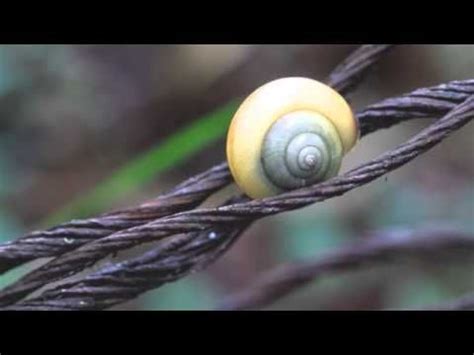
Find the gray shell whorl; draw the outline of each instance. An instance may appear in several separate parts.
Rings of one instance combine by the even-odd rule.
[[[263,172],[270,182],[279,190],[289,190],[306,186],[325,180],[337,174],[340,167],[343,155],[343,147],[336,129],[332,123],[320,114],[314,115],[304,111],[296,111],[285,115],[275,121],[266,134],[262,146],[261,160]]]

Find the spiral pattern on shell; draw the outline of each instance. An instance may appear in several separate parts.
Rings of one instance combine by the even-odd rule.
[[[244,193],[253,198],[261,198],[322,181],[337,174],[343,157],[355,144],[358,138],[358,127],[350,106],[340,94],[326,85],[315,80],[301,77],[288,77],[274,80],[259,87],[244,100],[234,115],[229,128],[226,145],[226,153],[231,173],[236,183]]]
[[[329,178],[337,174],[342,160],[343,152],[342,144],[335,127],[329,120],[317,112],[305,111],[297,111],[285,115],[274,122],[266,134],[262,147],[261,162],[265,177],[280,190],[286,190],[303,187]]]

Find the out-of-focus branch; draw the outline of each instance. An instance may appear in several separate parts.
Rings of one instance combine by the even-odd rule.
[[[410,231],[385,231],[377,232],[368,240],[359,244],[348,246],[329,254],[324,257],[280,266],[266,273],[246,289],[228,297],[220,304],[220,309],[230,310],[247,309],[255,309],[270,305],[298,288],[304,286],[322,276],[335,273],[353,271],[359,268],[367,268],[386,263],[394,263],[402,257],[410,257],[417,260],[422,259],[433,258],[437,262],[441,262],[444,256],[458,255],[458,253],[474,253],[474,236],[460,231],[428,228]]]

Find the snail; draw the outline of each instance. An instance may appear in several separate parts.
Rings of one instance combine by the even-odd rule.
[[[312,79],[301,77],[287,77],[271,81],[258,88],[245,99],[236,112],[229,126],[226,145],[226,154],[231,173],[236,183],[244,193],[253,198],[260,198],[274,195],[290,190],[310,185],[337,175],[343,157],[355,144],[359,137],[358,123],[349,105],[341,95],[328,86]]]

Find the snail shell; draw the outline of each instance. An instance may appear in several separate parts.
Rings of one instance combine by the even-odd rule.
[[[301,77],[289,77],[275,80],[263,85],[246,98],[234,115],[228,131],[226,153],[231,172],[238,186],[248,195],[253,198],[259,198],[274,195],[285,191],[310,185],[327,179],[337,174],[343,157],[355,144],[359,136],[357,122],[350,107],[343,97],[331,88],[315,80]]]

